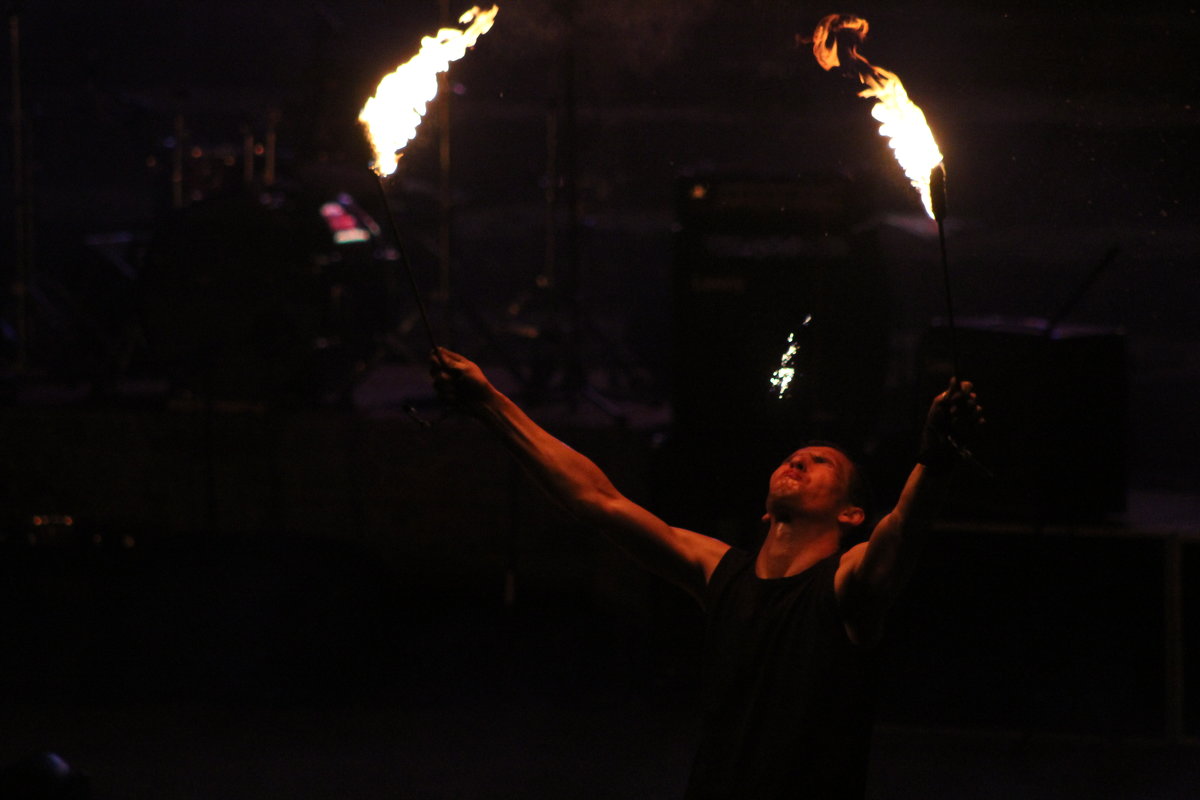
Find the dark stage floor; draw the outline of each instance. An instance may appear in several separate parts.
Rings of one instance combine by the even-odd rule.
[[[498,624],[478,619],[411,644],[420,654],[377,674],[366,685],[310,692],[262,686],[259,696],[179,699],[74,698],[76,686],[44,699],[25,698],[3,704],[0,755],[10,761],[35,748],[51,749],[89,777],[94,798],[113,800],[140,798],[363,798],[471,799],[476,798],[679,798],[689,761],[694,725],[688,681],[669,683],[646,662],[646,648],[624,646],[599,652],[596,634],[560,620]],[[1193,797],[1200,774],[1200,749],[1193,743],[1171,745],[1159,740],[883,724],[876,731],[870,798],[996,798],[1120,800]],[[279,680],[289,683],[288,665],[280,664]],[[568,646],[551,653],[550,642]]]

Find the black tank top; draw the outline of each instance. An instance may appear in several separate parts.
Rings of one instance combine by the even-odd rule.
[[[708,583],[704,726],[686,797],[690,800],[774,800],[778,798],[863,799],[874,704],[875,666],[870,652],[849,642],[837,606],[833,583],[840,555],[832,556],[797,575],[779,579],[760,579],[754,574],[754,555],[735,549],[725,554]]]

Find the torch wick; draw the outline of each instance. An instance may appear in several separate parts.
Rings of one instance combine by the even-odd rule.
[[[442,359],[422,297],[415,279],[412,267],[400,236],[387,194],[383,176],[376,173],[377,183],[394,243],[399,253],[403,267],[425,331],[429,340],[432,352],[443,370],[447,368]]]

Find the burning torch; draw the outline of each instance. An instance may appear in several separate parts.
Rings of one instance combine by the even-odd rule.
[[[824,17],[818,24],[810,41],[817,63],[827,71],[839,66],[855,73],[864,86],[858,96],[876,100],[870,114],[880,123],[879,135],[887,137],[896,159],[919,194],[928,216],[937,223],[954,375],[959,378],[954,318],[944,231],[946,211],[945,168],[942,156],[921,109],[909,99],[903,84],[894,73],[872,64],[856,49],[866,37],[869,27],[865,19],[849,15],[832,14]],[[839,53],[839,36],[850,63],[843,65]]]
[[[419,53],[380,81],[373,96],[367,100],[359,116],[374,152],[374,161],[372,165],[394,240],[431,347],[440,363],[435,337],[391,208],[384,181],[396,170],[404,149],[415,135],[429,104],[437,94],[439,74],[448,70],[451,63],[461,58],[492,25],[499,8],[495,5],[485,11],[476,6],[464,13],[458,22],[469,26],[464,29],[442,28],[436,35],[423,37]]]
[[[876,100],[870,112],[880,123],[879,133],[887,138],[897,160],[921,198],[927,214],[936,222],[943,275],[953,374],[954,380],[960,380],[950,279],[945,243],[944,222],[946,215],[946,173],[942,156],[921,109],[910,101],[901,82],[893,72],[871,64],[856,48],[865,39],[869,26],[865,19],[849,15],[832,14],[825,17],[818,23],[811,40],[814,56],[821,67],[827,71],[842,66],[838,46],[838,33],[843,35],[842,43],[851,63],[844,65],[847,70],[855,72],[864,86],[858,96]],[[963,459],[990,477],[990,471],[976,460],[969,450],[950,437],[950,443]]]

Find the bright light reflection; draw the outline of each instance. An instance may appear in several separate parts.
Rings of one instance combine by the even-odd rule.
[[[780,367],[771,375],[770,384],[775,389],[778,400],[788,398],[793,382],[797,376],[795,362],[800,349],[796,332],[790,332],[787,338],[788,345],[780,359]],[[806,316],[800,328],[807,328],[812,322],[811,314]]]

